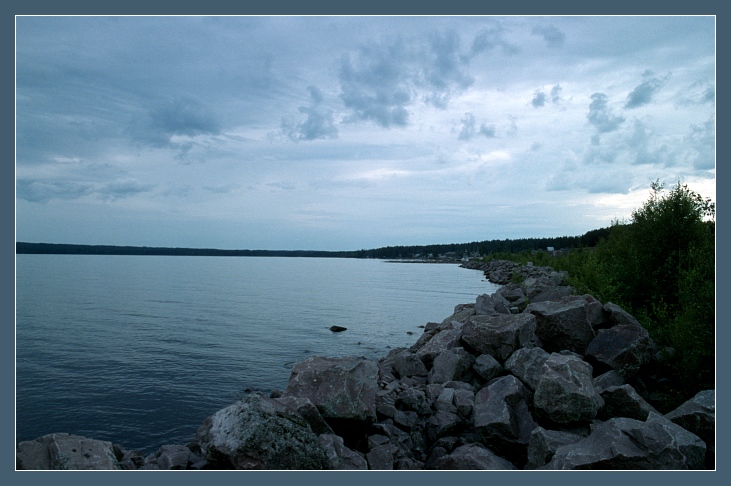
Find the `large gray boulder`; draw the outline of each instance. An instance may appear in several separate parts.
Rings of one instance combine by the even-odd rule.
[[[431,339],[420,345],[419,340],[411,349],[416,355],[420,359],[429,367],[435,358],[444,351],[455,348],[460,346],[460,341],[463,331],[461,327],[436,332]]]
[[[410,377],[414,376],[421,377],[425,377],[428,375],[428,371],[422,361],[412,352],[408,350],[405,350],[396,356],[393,362],[393,369],[398,375],[398,377]]]
[[[599,409],[604,405],[602,398],[595,390],[592,379],[592,366],[575,356],[553,353],[544,363],[541,377],[536,387],[533,399],[536,412],[559,424],[588,421],[595,418]]]
[[[485,380],[489,381],[497,377],[503,373],[503,367],[494,357],[488,354],[480,354],[475,360],[472,366],[473,371]]]
[[[342,438],[333,434],[323,434],[319,436],[319,442],[327,456],[328,465],[327,469],[334,470],[368,470],[368,465],[366,460],[361,453],[352,450],[345,446]]]
[[[468,444],[456,448],[451,454],[445,455],[437,459],[433,464],[434,469],[443,470],[516,470],[515,466],[506,460],[498,456],[488,449],[478,444]]]
[[[560,447],[580,441],[583,437],[580,435],[564,431],[548,430],[538,426],[532,432],[529,441],[527,452],[527,463],[525,469],[533,470],[545,465],[552,459],[555,453]]]
[[[16,469],[31,470],[117,470],[122,469],[115,456],[112,443],[64,433],[55,433],[40,437],[32,441],[25,441],[18,444],[16,454]]]
[[[520,380],[510,374],[497,379],[488,386],[481,389],[475,396],[473,419],[474,426],[484,444],[496,451],[516,465],[522,467],[526,461],[526,451],[531,432],[537,425],[533,420],[530,411],[531,393]]]
[[[309,399],[317,408],[326,420],[333,419],[371,423],[376,421],[376,396],[378,372],[378,366],[375,361],[362,358],[349,357],[341,358],[313,357],[295,364],[283,397],[299,397]]]
[[[509,357],[514,351],[533,343],[535,339],[536,319],[532,314],[520,314],[516,315],[496,315],[492,316],[482,315],[476,315],[470,318],[463,326],[461,336],[463,341],[472,348],[483,354],[490,354],[498,360],[503,361]]]
[[[706,462],[705,468],[710,469],[714,469],[715,465],[715,390],[704,390],[695,395],[695,396],[671,412],[665,415],[667,419],[700,437],[705,442],[707,447]]]
[[[659,413],[648,403],[641,397],[631,385],[626,384],[619,386],[611,386],[601,392],[600,394],[605,403],[604,407],[600,410],[599,418],[605,420],[614,417],[626,417],[644,421],[646,420],[650,413]]]
[[[642,367],[653,359],[653,346],[647,330],[638,325],[630,324],[620,324],[607,329],[601,329],[593,340],[589,344],[586,349],[586,356],[601,364],[617,371],[627,381],[636,375]]]
[[[561,447],[557,450],[550,462],[540,469],[612,469],[674,470],[703,469],[706,444],[697,436],[659,415],[652,413],[645,422],[628,418],[614,418],[595,426],[589,436],[575,443]]]
[[[594,331],[587,318],[586,302],[579,300],[564,302],[539,302],[528,305],[524,312],[536,315],[536,334],[541,341],[544,349],[548,352],[559,352],[563,350],[569,350],[580,354],[584,354],[586,347],[595,337]]]
[[[532,390],[535,390],[542,375],[543,371],[543,365],[551,355],[538,346],[533,348],[522,348],[515,351],[505,362],[505,369],[518,378]]]
[[[462,348],[455,348],[441,352],[434,360],[432,368],[428,375],[428,383],[442,383],[455,380],[460,380],[470,369],[475,360],[473,356]]]
[[[225,469],[326,469],[329,465],[327,454],[319,442],[318,437],[300,415],[285,405],[262,395],[254,393],[208,417],[197,432],[197,440],[206,457],[213,467]]]

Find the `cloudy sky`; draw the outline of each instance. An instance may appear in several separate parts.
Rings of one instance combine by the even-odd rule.
[[[715,19],[711,17],[466,17],[17,17],[16,26],[16,240],[35,242],[224,248],[349,250],[384,246],[460,242],[494,239],[577,235],[629,216],[648,197],[650,182],[659,179],[673,185],[678,179],[715,201]]]

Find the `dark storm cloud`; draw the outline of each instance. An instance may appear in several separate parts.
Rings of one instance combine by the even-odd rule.
[[[544,106],[546,101],[546,95],[545,93],[541,91],[537,91],[534,95],[533,100],[532,98],[531,104],[536,108]]]
[[[565,39],[565,35],[563,32],[553,25],[541,25],[539,26],[534,26],[531,32],[534,35],[542,36],[548,47],[553,48],[561,47],[564,43]]]
[[[308,141],[325,138],[336,138],[339,133],[334,121],[334,111],[321,106],[323,102],[323,96],[321,91],[312,85],[307,88],[310,94],[311,100],[309,106],[301,106],[297,109],[302,113],[306,115],[306,119],[300,123],[296,123],[282,119],[282,132],[289,138],[294,141]]]
[[[93,185],[88,183],[82,183],[70,181],[47,180],[19,179],[16,182],[16,192],[18,198],[31,202],[44,203],[52,199],[62,199],[67,200],[76,199],[89,194],[93,191]]]
[[[474,80],[467,70],[469,58],[460,54],[460,42],[458,34],[453,31],[431,33],[427,39],[411,39],[407,41],[400,37],[390,41],[383,41],[362,46],[356,53],[346,55],[342,58],[339,76],[342,102],[352,112],[347,121],[372,121],[383,127],[406,126],[409,120],[408,107],[414,103],[419,93],[423,94],[422,101],[441,109],[446,109],[452,96],[469,88]]]
[[[104,185],[95,192],[103,199],[110,200],[116,200],[125,198],[142,193],[149,192],[154,188],[154,184],[144,184],[132,179],[120,179]]]
[[[466,71],[466,63],[460,55],[460,42],[457,33],[453,31],[449,31],[443,34],[434,32],[430,37],[430,49],[426,55],[428,60],[424,69],[423,78],[430,92],[425,98],[427,102],[442,110],[447,107],[452,91],[462,91],[468,88],[474,81],[473,77]]]
[[[344,56],[341,62],[340,75],[341,97],[346,107],[352,110],[351,120],[370,120],[385,128],[393,126],[405,126],[408,121],[408,112],[405,108],[412,102],[412,91],[405,66],[408,61],[405,43],[398,39],[391,44],[372,44],[361,47],[357,54]]]
[[[662,78],[654,77],[652,72],[647,71],[642,75],[646,79],[631,92],[628,95],[624,108],[629,109],[645,105],[651,102],[654,95],[663,87],[669,76],[669,74]]]
[[[614,115],[608,106],[608,97],[602,93],[595,93],[590,96],[592,101],[589,107],[587,118],[591,124],[595,127],[598,133],[606,133],[614,131],[625,121],[624,117],[618,115]]]

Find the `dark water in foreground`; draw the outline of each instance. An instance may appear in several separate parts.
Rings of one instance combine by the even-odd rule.
[[[16,440],[29,440],[53,432],[66,432],[109,441],[151,453],[163,444],[189,442],[206,416],[240,398],[246,388],[268,391],[285,388],[293,363],[314,355],[383,357],[391,348],[411,346],[422,332],[418,326],[448,317],[456,304],[472,302],[478,294],[494,292],[498,287],[484,280],[482,273],[453,265],[399,264],[373,260],[294,258],[43,255],[18,255],[16,261]],[[331,325],[345,326],[349,330],[336,334],[328,330]]]

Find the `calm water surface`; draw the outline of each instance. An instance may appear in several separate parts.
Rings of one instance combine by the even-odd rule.
[[[411,346],[427,322],[444,320],[457,304],[473,302],[477,295],[494,292],[498,286],[485,281],[481,272],[450,265],[400,264],[374,260],[293,258],[45,255],[16,255],[16,440],[29,440],[53,432],[66,432],[119,443],[127,448],[151,452],[164,444],[189,442],[205,417],[240,398],[246,388],[268,391],[285,389],[293,363],[314,355],[383,357],[391,348]],[[331,325],[345,326],[349,330],[336,334],[328,330]]]

